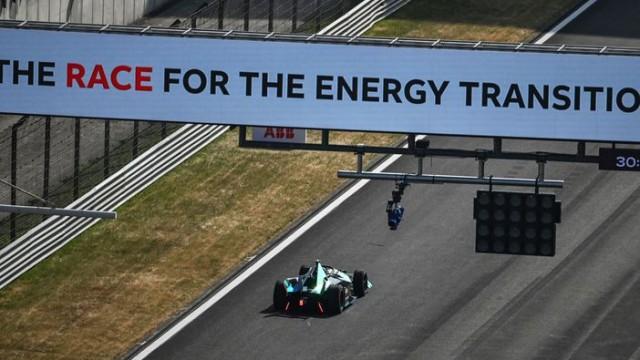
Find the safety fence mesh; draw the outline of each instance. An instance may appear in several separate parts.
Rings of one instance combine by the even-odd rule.
[[[100,120],[48,117],[23,117],[20,121],[0,132],[0,178],[47,201],[49,206],[63,207],[69,204],[158,142],[180,126],[179,124],[135,121]],[[0,214],[0,247],[4,246],[45,219],[43,215],[17,214]],[[45,206],[41,201],[10,186],[0,183],[0,203],[5,204]]]
[[[0,128],[0,178],[47,200],[51,206],[65,207],[180,126],[174,123],[78,119],[32,116],[4,122],[14,124]],[[213,0],[205,4],[185,20],[176,22],[174,26],[220,29],[275,32],[316,32],[347,12],[363,0]],[[61,8],[49,8],[45,0],[30,2],[27,7],[26,2],[15,0],[0,0],[0,17],[30,17],[38,11],[38,18],[46,12],[47,16],[61,13],[67,5],[67,19],[78,11],[77,18],[85,22],[104,21],[108,9],[114,14],[126,11],[104,0],[57,3]],[[45,219],[43,215],[11,214],[0,214],[0,249]],[[0,184],[0,204],[43,205],[41,201],[5,184]],[[86,9],[100,10],[100,17],[88,17]],[[141,2],[146,12],[150,2],[141,0],[133,2],[132,10]],[[131,1],[122,0],[122,7]]]
[[[194,28],[201,28],[267,32],[296,32],[315,33],[347,12],[362,0],[213,0],[190,17],[190,24],[184,24]]]

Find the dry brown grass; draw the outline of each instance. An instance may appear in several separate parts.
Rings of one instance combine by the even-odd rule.
[[[166,319],[175,314],[258,250],[283,229],[336,189],[340,182],[335,175],[336,169],[353,167],[354,155],[291,151],[281,152],[237,149],[235,133],[229,133],[119,209],[118,221],[99,223],[53,256],[0,292],[0,359],[109,359],[123,353]],[[579,0],[559,0],[423,1],[415,0],[410,7],[400,12],[397,17],[383,22],[372,30],[372,34],[513,41],[525,40]],[[345,143],[389,144],[398,141],[398,136],[370,134],[338,134],[334,141]]]
[[[530,40],[555,22],[558,17],[583,1],[581,0],[426,0],[414,0],[391,17],[376,24],[367,34],[374,36],[394,36],[483,41],[517,42]]]
[[[0,358],[45,359],[82,359],[111,358],[131,347],[138,340],[191,301],[266,243],[291,222],[302,215],[338,186],[340,182],[335,175],[337,169],[354,167],[354,155],[296,151],[282,152],[237,149],[237,133],[232,132],[215,142],[178,169],[159,181],[120,209],[118,221],[100,223],[0,293],[0,325],[3,335],[0,339]],[[334,140],[345,143],[394,143],[398,136],[373,134],[341,134]]]

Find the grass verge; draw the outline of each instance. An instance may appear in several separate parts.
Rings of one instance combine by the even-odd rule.
[[[280,152],[237,149],[236,134],[231,132],[212,144],[119,209],[119,220],[99,223],[53,256],[0,292],[0,359],[109,359],[120,355],[169,317],[175,314],[258,250],[291,222],[302,215],[337,188],[340,182],[334,175],[338,168],[353,167],[354,155],[294,151]],[[409,6],[371,30],[371,34],[378,35],[509,41],[525,41],[579,1],[563,0],[426,1],[415,0]],[[337,134],[338,142],[377,144],[390,144],[398,140],[398,136],[373,134]]]
[[[367,34],[373,36],[392,36],[463,40],[513,42],[530,41],[542,31],[546,30],[561,16],[573,8],[584,0],[476,0],[472,1],[464,0],[413,0],[390,17],[377,23]]]

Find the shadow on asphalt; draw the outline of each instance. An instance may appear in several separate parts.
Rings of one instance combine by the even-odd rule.
[[[333,317],[334,316],[319,313],[310,309],[293,309],[289,311],[285,312],[276,311],[272,304],[260,312],[264,318],[274,317],[289,318],[305,320],[312,318],[324,319]]]

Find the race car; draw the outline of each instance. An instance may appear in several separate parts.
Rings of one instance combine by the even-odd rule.
[[[297,277],[287,278],[283,281],[276,281],[273,296],[273,306],[276,311],[285,312],[296,310],[313,309],[322,315],[335,315],[340,313],[347,307],[354,303],[357,298],[363,297],[372,286],[368,279],[367,272],[356,270],[351,274],[328,265],[323,265],[317,260],[313,266],[301,266]]]

